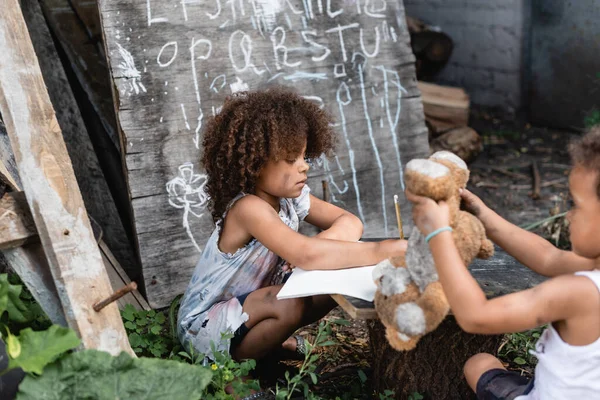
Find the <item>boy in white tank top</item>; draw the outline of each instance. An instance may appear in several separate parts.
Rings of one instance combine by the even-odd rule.
[[[488,300],[461,260],[452,238],[451,232],[444,228],[449,225],[448,206],[407,192],[407,198],[414,203],[413,216],[415,223],[424,235],[429,235],[429,244],[443,288],[459,325],[467,332],[482,334],[498,334],[522,331],[543,325],[550,324],[536,345],[535,355],[539,358],[534,379],[530,380],[505,369],[500,361],[490,354],[476,354],[465,363],[464,371],[467,381],[479,399],[544,399],[600,399],[600,126],[597,126],[569,148],[574,166],[569,176],[569,188],[575,205],[568,213],[572,251],[564,251],[556,248],[547,241],[506,221],[490,209],[476,196],[466,190],[461,193],[466,207],[484,223],[488,237],[527,267],[551,279],[531,289]]]

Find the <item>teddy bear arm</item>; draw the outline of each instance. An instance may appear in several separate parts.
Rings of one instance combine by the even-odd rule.
[[[494,245],[489,239],[485,238],[482,241],[480,249],[478,254],[477,257],[481,259],[487,259],[493,256],[494,252]]]

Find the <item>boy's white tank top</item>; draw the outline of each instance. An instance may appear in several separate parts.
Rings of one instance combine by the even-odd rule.
[[[600,399],[600,338],[588,345],[580,346],[575,346],[565,343],[551,324],[543,333],[536,345],[536,350],[531,352],[539,359],[535,372],[535,380],[533,389],[528,395],[519,396],[514,400],[541,400]],[[600,292],[600,270],[578,272],[574,275],[586,276],[594,282]]]

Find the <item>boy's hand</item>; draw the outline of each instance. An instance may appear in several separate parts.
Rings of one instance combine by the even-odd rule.
[[[460,194],[462,198],[465,209],[467,211],[475,216],[479,218],[482,211],[487,208],[484,202],[477,196],[468,190],[466,189],[460,189]]]
[[[423,235],[427,236],[430,233],[442,227],[449,226],[449,209],[447,203],[443,201],[437,203],[433,200],[429,198],[416,195],[407,190],[406,189],[405,194],[407,199],[413,203],[412,213],[414,222]]]

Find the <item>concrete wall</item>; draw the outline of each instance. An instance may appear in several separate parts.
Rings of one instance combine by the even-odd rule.
[[[460,86],[466,89],[473,103],[490,106],[499,106],[509,111],[517,109],[523,105],[524,54],[527,43],[529,12],[529,0],[404,0],[407,15],[421,19],[433,25],[437,25],[453,39],[455,47],[450,61],[437,77],[437,83]]]
[[[529,102],[530,118],[533,123],[551,126],[580,129],[584,127],[584,117],[595,109],[600,109],[600,0],[533,0],[533,7],[531,27],[531,57],[529,79]]]

